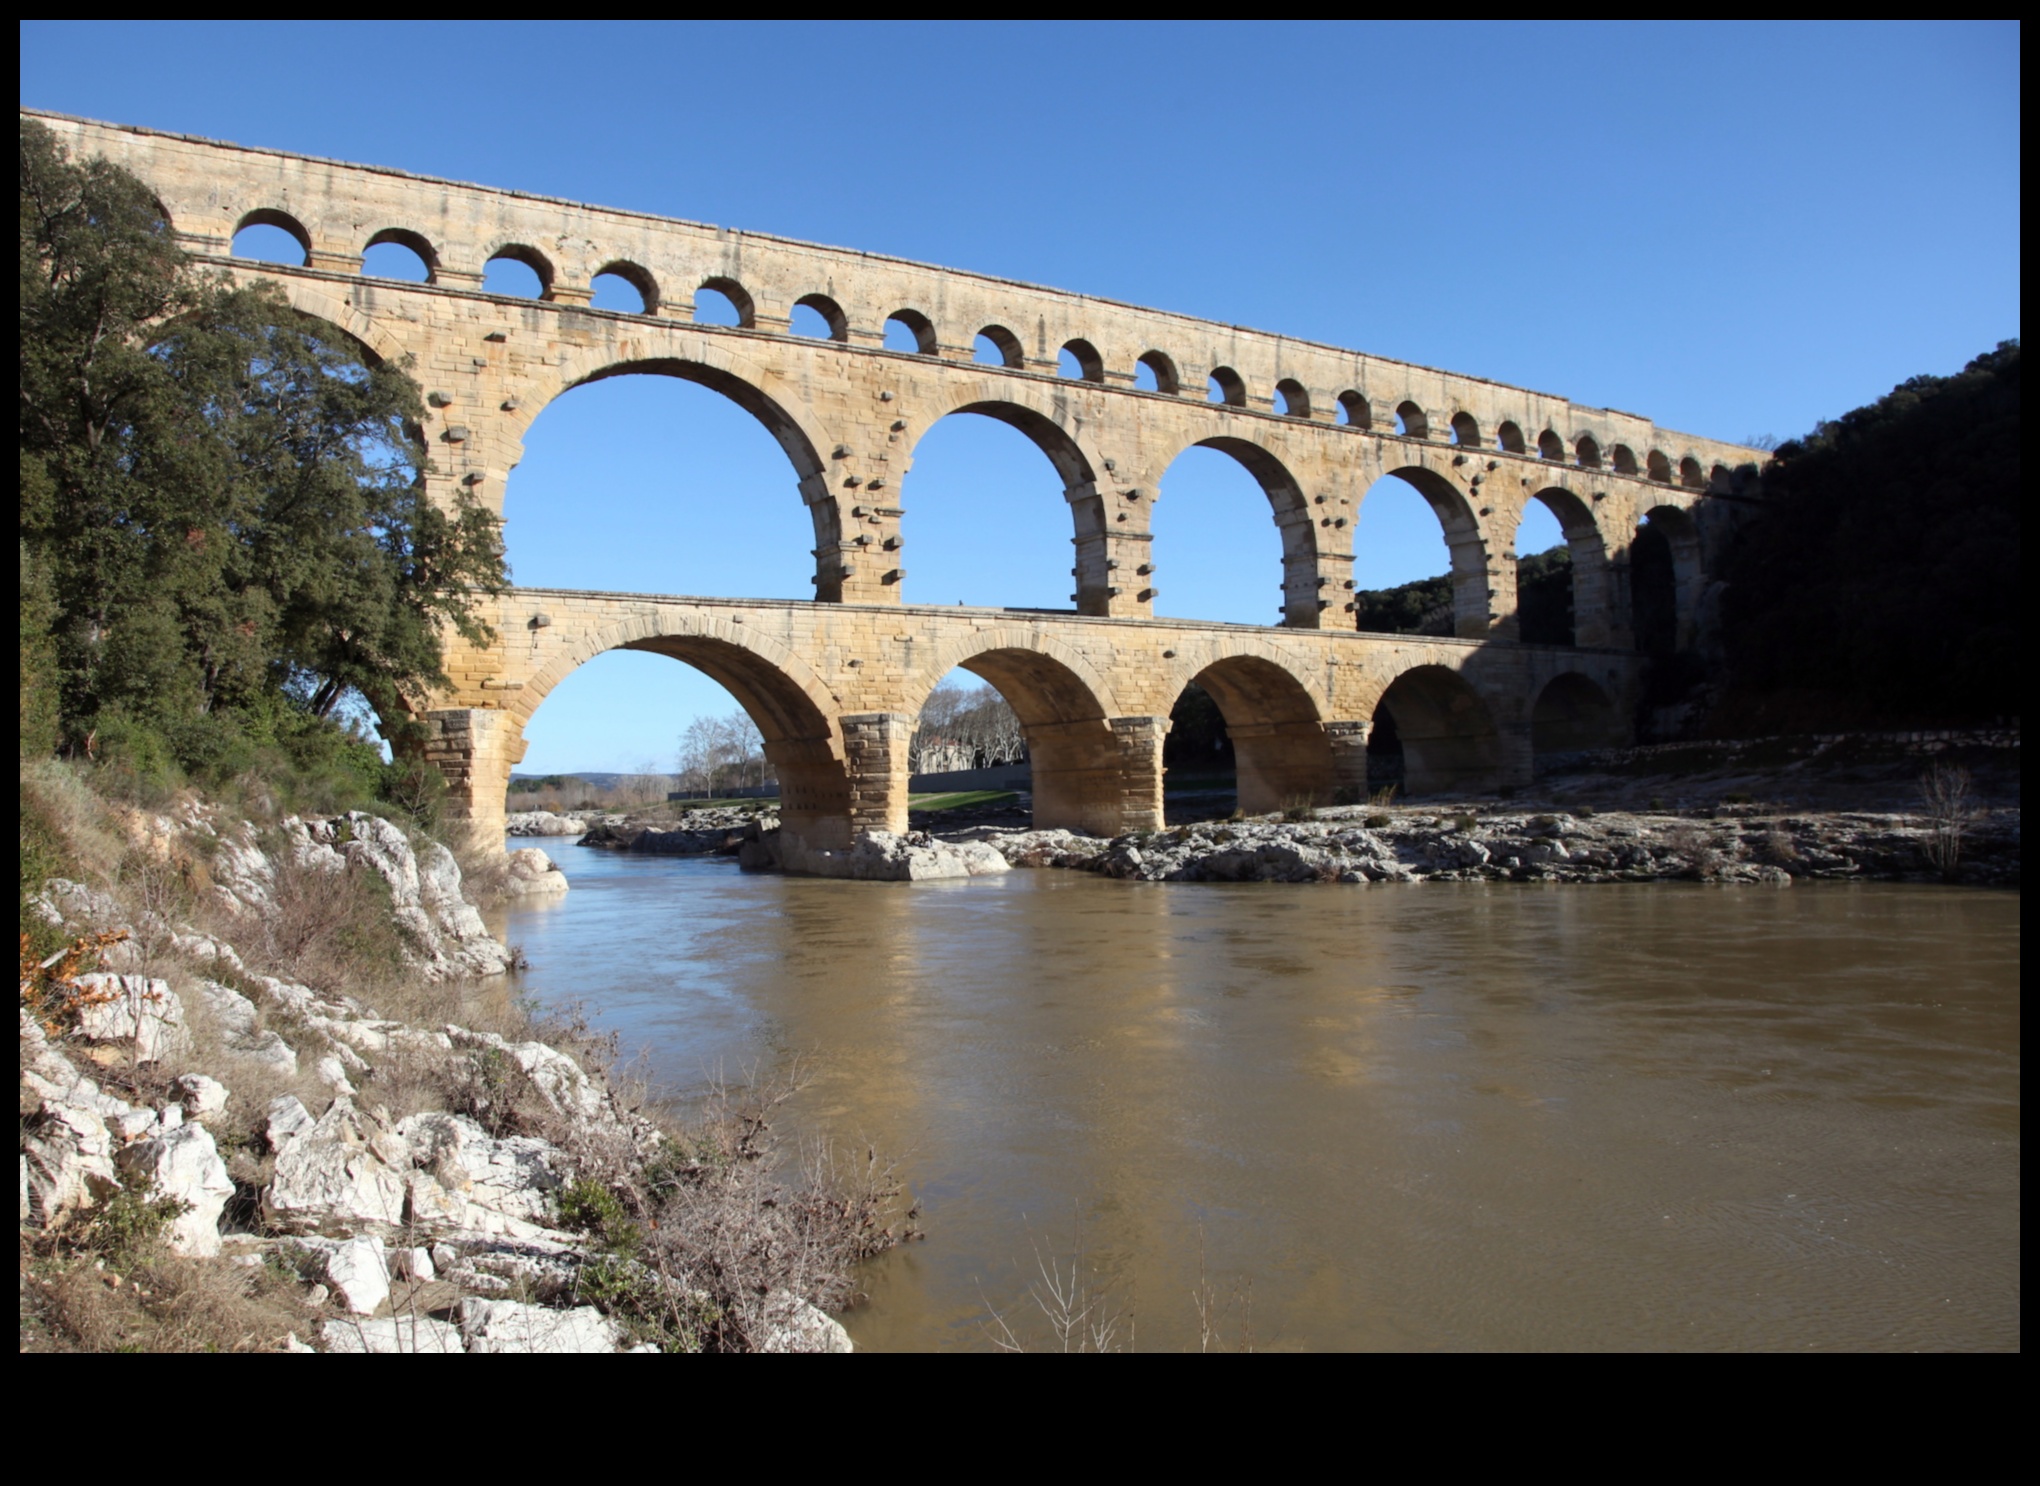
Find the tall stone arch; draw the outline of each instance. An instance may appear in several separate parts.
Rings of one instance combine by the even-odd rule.
[[[951,375],[944,377],[927,404],[927,415],[908,420],[909,454],[938,423],[954,414],[975,414],[1001,422],[1021,433],[1046,457],[1062,484],[1072,523],[1077,612],[1100,616],[1125,612],[1125,604],[1116,604],[1126,585],[1115,580],[1123,565],[1115,561],[1115,550],[1128,539],[1130,523],[1144,544],[1150,515],[1141,499],[1112,501],[1116,486],[1106,480],[1108,460],[1090,439],[1081,402],[1065,384],[1035,382],[999,376]]]
[[[1323,616],[1333,602],[1327,586],[1343,580],[1329,571],[1324,560],[1329,543],[1321,540],[1318,513],[1287,455],[1269,440],[1230,431],[1194,438],[1177,448],[1163,467],[1168,468],[1190,448],[1207,448],[1225,454],[1239,464],[1262,490],[1280,540],[1284,626],[1313,629],[1324,627]]]
[[[1416,489],[1440,524],[1449,553],[1453,593],[1454,634],[1462,638],[1490,639],[1502,617],[1495,604],[1499,567],[1490,519],[1494,507],[1487,505],[1488,516],[1480,513],[1478,485],[1460,471],[1466,457],[1445,448],[1435,451],[1414,449],[1403,444],[1366,461],[1366,476],[1355,515],[1356,530],[1365,513],[1365,499],[1382,477],[1395,476]]]
[[[845,501],[829,481],[830,453],[837,446],[804,398],[783,395],[788,381],[742,353],[725,337],[664,330],[656,356],[624,334],[615,342],[568,348],[542,372],[528,373],[525,381],[530,393],[504,412],[503,467],[498,481],[504,481],[522,453],[522,442],[532,424],[555,401],[576,388],[625,375],[665,376],[703,386],[724,396],[755,418],[780,447],[792,468],[795,486],[811,517],[815,542],[814,598],[826,602],[844,602],[855,567],[855,544],[846,541]]]

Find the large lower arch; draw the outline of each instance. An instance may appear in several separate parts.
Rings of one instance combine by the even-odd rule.
[[[1111,696],[1102,678],[1076,654],[1017,627],[984,631],[944,647],[925,659],[917,674],[914,715],[941,678],[960,666],[998,690],[1019,719],[1026,737],[1032,781],[1033,823],[1038,829],[1065,828],[1112,836],[1120,831],[1126,790],[1120,746],[1109,722]]]
[[[1418,491],[1440,523],[1449,553],[1453,596],[1453,634],[1463,638],[1487,638],[1497,617],[1493,612],[1486,542],[1468,499],[1452,481],[1421,465],[1402,465],[1384,469],[1381,474],[1398,478]]]
[[[1238,807],[1247,814],[1263,814],[1299,803],[1324,804],[1332,801],[1337,781],[1332,747],[1317,698],[1284,666],[1262,655],[1235,654],[1212,660],[1190,677],[1210,695],[1223,717],[1234,750]]]
[[[1485,792],[1498,787],[1502,763],[1500,737],[1490,710],[1472,686],[1459,674],[1443,665],[1420,665],[1402,673],[1383,693],[1376,707],[1375,731],[1382,734],[1381,715],[1385,711],[1402,749],[1404,788],[1412,795],[1467,791]]]
[[[720,620],[696,621],[651,611],[594,631],[563,650],[525,684],[508,714],[518,733],[563,678],[595,656],[617,648],[657,653],[693,666],[727,689],[758,727],[782,787],[782,825],[812,848],[841,849],[849,845],[852,833],[850,781],[841,729],[834,722],[833,698],[808,666],[780,643]]]
[[[1578,672],[1565,672],[1553,678],[1537,695],[1531,714],[1531,746],[1534,769],[1543,770],[1559,756],[1619,745],[1626,741],[1616,704],[1602,686]]]
[[[1617,638],[1607,547],[1588,501],[1561,486],[1548,486],[1533,492],[1531,498],[1544,505],[1558,521],[1570,554],[1573,607],[1573,642],[1576,646],[1596,648],[1615,645]]]

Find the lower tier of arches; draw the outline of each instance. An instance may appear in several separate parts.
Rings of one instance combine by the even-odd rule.
[[[502,597],[495,646],[456,657],[449,668],[469,705],[420,708],[426,755],[448,777],[448,814],[478,841],[501,841],[509,774],[525,755],[524,728],[562,679],[612,649],[658,654],[694,668],[722,685],[754,723],[780,784],[783,829],[815,850],[843,851],[864,832],[907,829],[911,746],[923,702],[947,674],[964,669],[997,691],[1018,719],[1030,768],[1033,824],[1107,836],[1163,829],[1172,708],[1196,692],[1224,743],[1239,810],[1251,815],[1302,806],[1357,802],[1392,784],[1404,797],[1490,795],[1529,785],[1543,762],[1625,742],[1641,666],[1622,655],[1406,637],[1298,636],[1279,642],[1246,626],[1137,624],[1013,611],[906,609],[860,613],[845,607],[517,589]]]

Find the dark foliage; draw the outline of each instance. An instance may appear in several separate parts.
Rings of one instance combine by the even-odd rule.
[[[1527,643],[1566,645],[1574,644],[1574,607],[1570,548],[1560,545],[1520,559],[1517,570],[1517,586],[1520,638]]]
[[[1192,773],[1227,771],[1234,767],[1234,750],[1221,713],[1215,701],[1205,689],[1193,682],[1183,690],[1172,709],[1170,730],[1163,743],[1164,768]]]
[[[1453,633],[1453,591],[1449,574],[1379,590],[1359,590],[1355,595],[1359,631],[1365,632],[1440,635]]]
[[[1915,377],[1880,399],[1781,446],[1763,478],[1764,518],[1746,525],[1725,563],[1722,614],[1729,689],[1713,721],[1714,730],[1980,723],[2018,715],[2017,606],[2020,580],[2019,455],[2020,349],[2010,340],[1951,377]]]
[[[486,637],[472,600],[506,582],[495,518],[471,503],[446,511],[426,499],[417,424],[421,395],[401,367],[378,364],[335,328],[299,316],[270,288],[238,288],[188,261],[144,184],[106,161],[71,162],[41,124],[21,123],[20,231],[22,715],[24,748],[101,758],[124,752],[134,770],[222,778],[248,766],[257,754],[312,755],[318,768],[380,769],[380,760],[347,756],[348,737],[332,720],[360,698],[390,724],[441,680],[441,633]]]
[[[1573,600],[1570,550],[1561,545],[1518,561],[1518,608],[1522,639],[1533,644],[1573,644]],[[1453,589],[1449,574],[1379,590],[1362,590],[1356,593],[1358,629],[1363,632],[1450,636],[1454,632]]]

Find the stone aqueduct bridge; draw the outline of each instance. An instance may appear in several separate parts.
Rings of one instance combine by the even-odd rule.
[[[498,512],[527,427],[555,396],[585,382],[634,371],[683,377],[726,394],[765,424],[789,458],[816,534],[813,600],[744,601],[522,589],[498,600],[496,645],[450,656],[451,693],[418,700],[461,813],[498,840],[508,773],[524,752],[522,728],[553,686],[596,653],[627,646],[695,664],[733,692],[759,724],[786,791],[786,825],[813,847],[844,845],[859,829],[905,827],[907,739],[923,698],[952,667],[966,666],[1002,690],[1028,729],[1037,822],[1119,832],[1161,824],[1161,746],[1173,700],[1195,678],[1214,696],[1236,741],[1242,805],[1250,811],[1364,782],[1367,725],[1382,705],[1397,722],[1413,791],[1525,782],[1535,749],[1619,740],[1645,663],[1631,643],[1630,552],[1645,521],[1670,542],[1681,635],[1692,638],[1712,540],[1759,453],[1659,429],[1643,417],[1327,346],[898,259],[212,141],[39,114],[77,156],[104,155],[151,184],[179,241],[219,269],[272,281],[300,311],[338,325],[379,358],[408,358],[428,397],[429,487],[442,500],[466,493]],[[910,525],[899,492],[919,438],[942,417],[964,410],[1006,421],[1039,446],[1064,481],[1075,560],[1071,612],[928,608],[900,603]],[[1192,444],[1236,458],[1265,490],[1280,550],[1284,620],[1272,627],[1156,621],[1150,522],[1161,472]],[[1386,473],[1413,484],[1440,520],[1452,557],[1455,639],[1356,634],[1351,545],[1362,496]],[[1514,538],[1530,500],[1555,513],[1573,556],[1576,648],[1517,644]],[[282,227],[304,248],[302,267],[234,260],[231,240],[250,223]],[[409,246],[430,270],[423,284],[363,277],[363,252],[385,241]],[[537,300],[483,292],[484,265],[505,256],[530,265],[543,287]],[[592,309],[592,280],[618,274],[642,296],[640,314]],[[736,327],[693,323],[694,295],[718,289],[739,311]],[[819,312],[829,339],[791,333],[799,305]],[[886,349],[889,319],[910,328],[917,351]],[[980,335],[998,348],[1003,366],[974,359]],[[1082,376],[1057,375],[1066,349]]]

